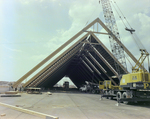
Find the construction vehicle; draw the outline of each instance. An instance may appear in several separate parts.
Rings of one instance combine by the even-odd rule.
[[[116,86],[112,85],[111,81],[105,80],[104,82],[100,81],[99,83],[99,87],[102,91],[103,89],[103,93],[102,97],[106,97],[110,99],[113,99],[111,98],[116,97],[118,102],[125,102],[142,101],[150,101],[150,73],[142,66],[143,63],[147,56],[148,57],[149,57],[149,53],[144,49],[140,49],[141,53],[141,56],[138,61],[132,69],[132,73],[127,74],[123,75],[120,81],[120,85],[118,86]],[[141,59],[141,63],[140,61]],[[141,68],[143,67],[143,69]]]
[[[87,92],[95,94],[99,94],[100,93],[99,86],[98,84],[86,81],[85,82],[86,84],[81,87],[80,88],[79,90],[83,92]]]
[[[124,74],[120,74],[119,68],[116,67],[118,74],[120,84],[117,86],[112,85],[112,82],[108,80],[102,81],[99,82],[99,86],[100,90],[103,90],[103,94],[102,97],[106,97],[110,99],[111,99],[114,97],[116,97],[118,102],[127,101],[127,102],[134,101],[150,101],[150,73],[146,70],[142,64],[143,64],[146,58],[148,58],[148,67],[149,65],[149,53],[143,48],[140,49],[141,53],[141,57],[135,62],[135,66],[133,67],[132,68],[132,73]],[[118,60],[123,61],[122,65],[124,66],[126,65],[124,53],[121,54],[120,52],[124,52],[120,50],[123,50],[122,46],[118,43],[122,41],[116,42],[115,43],[115,38],[120,38],[115,18],[109,0],[101,0],[101,2],[105,19],[106,25],[112,32],[116,37],[113,38],[111,34],[110,36],[111,40],[110,41],[112,48],[112,52],[113,54]],[[116,10],[118,14],[120,19],[121,19],[125,26],[125,30],[129,32],[132,36],[135,31],[129,23],[126,18],[121,11],[118,6],[117,6],[124,19],[128,24],[130,27],[131,28],[127,28],[127,27],[121,16],[120,16],[118,11],[117,11],[115,7],[115,11]],[[112,75],[112,78],[115,78],[115,76],[113,77]],[[116,2],[113,3],[116,4]]]
[[[88,90],[88,89],[87,85],[82,85],[79,90],[82,92],[87,92]]]

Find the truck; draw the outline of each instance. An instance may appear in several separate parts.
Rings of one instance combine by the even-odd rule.
[[[86,81],[85,80],[85,84],[81,87],[80,88],[79,90],[83,92],[87,92],[95,94],[97,93],[98,95],[100,93],[99,86],[99,84],[94,83]]]
[[[136,63],[134,67],[132,67],[132,73],[125,74],[120,77],[122,77],[120,81],[120,85],[118,86],[116,86],[112,85],[112,82],[108,80],[102,81],[99,82],[99,86],[100,90],[103,90],[103,95],[102,93],[101,98],[104,97],[111,99],[113,99],[115,97],[117,99],[118,103],[123,102],[127,102],[125,103],[131,102],[146,101],[150,101],[150,70],[149,72],[144,68],[143,63],[147,56],[148,59],[149,57],[149,53],[144,49],[140,49],[141,53],[141,57],[139,59]],[[148,61],[149,63],[149,60]]]
[[[69,90],[69,83],[70,82],[66,81],[63,83],[63,87],[65,91]]]

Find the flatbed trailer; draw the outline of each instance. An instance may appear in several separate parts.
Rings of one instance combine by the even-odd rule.
[[[109,80],[105,81],[104,80],[103,85],[101,81],[99,84],[99,88],[103,90],[100,98],[101,100],[104,97],[108,98],[106,99],[110,99],[117,98],[115,99],[119,102],[117,103],[126,102],[135,102],[146,101],[150,101],[150,91],[149,86],[150,84],[148,83],[140,83],[140,85],[136,85],[140,87],[139,88],[138,90],[136,86],[136,90],[135,88],[134,90],[135,87],[131,87],[130,91],[129,89],[124,89],[119,86],[113,86],[111,83],[111,81],[107,81]],[[143,86],[145,85],[144,89],[140,86],[143,85]]]
[[[101,100],[103,97],[110,98],[108,99],[112,98],[110,99],[116,98],[118,102],[118,103],[125,102],[135,102],[146,101],[150,101],[150,97],[148,96],[144,98],[132,97],[134,98],[125,98],[117,99],[117,96],[115,95],[108,95],[102,94],[100,98]]]
[[[24,89],[26,90],[28,94],[40,94],[41,92],[41,88],[32,87],[28,87]]]

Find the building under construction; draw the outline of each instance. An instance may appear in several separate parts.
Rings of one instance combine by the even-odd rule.
[[[79,87],[87,81],[95,83],[99,83],[99,81],[110,80],[111,80],[114,85],[119,85],[119,81],[121,77],[122,74],[124,74],[128,73],[127,69],[107,48],[101,41],[100,38],[101,35],[108,35],[108,37],[112,37],[115,41],[131,58],[134,62],[137,62],[136,58],[132,55],[132,54],[121,42],[111,30],[109,30],[107,26],[98,18],[96,18],[96,19],[80,31],[60,47],[42,61],[38,64],[32,69],[18,80],[13,86],[15,88],[23,81],[25,80],[32,74],[52,58],[61,51],[66,48],[68,48],[51,62],[37,73],[24,84],[23,87],[41,87],[50,88],[52,87],[65,76],[70,78],[73,83],[78,87]],[[105,29],[106,32],[98,32],[99,26]],[[70,44],[75,41],[76,40],[75,44],[74,42],[68,49],[69,44]],[[95,25],[97,30],[94,29]],[[98,39],[97,35],[98,33],[99,37]],[[93,28],[92,32],[91,28]]]

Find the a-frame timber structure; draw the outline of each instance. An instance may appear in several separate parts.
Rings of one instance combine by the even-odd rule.
[[[132,54],[106,26],[99,18],[96,19],[92,22],[80,31],[60,47],[42,61],[18,80],[13,86],[15,88],[23,81],[27,79],[28,77],[42,66],[51,59],[58,53],[65,48],[76,39],[79,38],[78,40],[66,50],[46,66],[37,73],[24,84],[23,87],[43,87],[50,88],[52,87],[60,80],[65,76],[69,77],[76,86],[79,87],[87,81],[97,83],[100,81],[107,80],[111,80],[114,85],[119,85],[119,81],[120,75],[121,74],[125,74],[128,73],[128,72],[106,47],[98,38],[95,34],[107,35],[113,37],[116,41],[124,50],[136,64],[137,60]],[[99,25],[105,29],[106,33],[99,32],[98,30],[96,31],[89,31],[90,28],[95,25]],[[119,74],[117,73],[116,68],[114,62],[118,64],[119,64],[119,68],[120,72],[121,73]],[[115,75],[115,78],[111,78],[114,77]],[[80,39],[79,36],[81,37]]]

